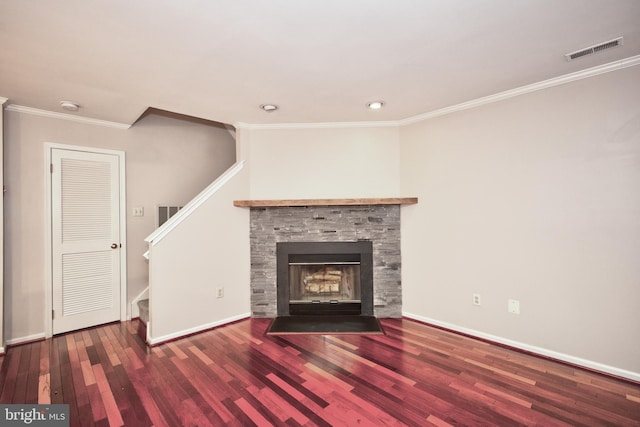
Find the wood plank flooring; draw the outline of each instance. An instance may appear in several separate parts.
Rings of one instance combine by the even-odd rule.
[[[0,403],[69,403],[72,426],[98,426],[272,426],[512,426],[640,426],[640,386],[634,385],[439,330],[407,319],[381,319],[387,335],[309,335],[265,336],[268,319],[249,319],[149,349],[136,334],[137,321],[102,326],[8,349],[0,370]]]

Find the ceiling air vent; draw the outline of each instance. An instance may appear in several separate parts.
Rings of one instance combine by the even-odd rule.
[[[565,54],[567,61],[569,61],[588,55],[596,53],[601,51],[623,45],[623,36],[615,39],[608,41],[595,45],[569,53]]]

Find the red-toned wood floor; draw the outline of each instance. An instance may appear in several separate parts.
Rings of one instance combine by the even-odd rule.
[[[0,403],[66,403],[70,405],[71,425],[132,426],[226,425],[245,426],[315,426],[445,425],[489,426],[532,425],[543,426],[583,425],[640,426],[640,387],[432,328],[406,319],[382,319],[387,335],[294,335],[276,337],[263,335],[270,321],[263,319],[248,319],[190,337],[148,349],[136,334],[137,321],[107,325],[9,349],[0,369]]]

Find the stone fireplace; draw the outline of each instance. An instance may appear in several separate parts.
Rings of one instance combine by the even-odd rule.
[[[360,304],[360,313],[380,317],[402,317],[400,214],[400,205],[418,203],[416,198],[404,199],[358,199],[295,201],[235,201],[235,206],[250,207],[251,289],[251,311],[253,317],[273,317],[291,314],[292,306],[294,313],[300,308],[308,308],[313,303],[320,311],[331,304],[349,310],[349,304]],[[288,244],[317,244],[351,243],[370,246],[370,275],[372,280],[367,290],[362,287],[362,259],[353,259],[338,250],[330,259],[319,259],[319,254],[305,249],[291,259],[278,261],[278,247],[292,249]],[[296,278],[300,281],[293,290],[289,281]],[[284,288],[279,288],[278,283],[286,278],[288,285]],[[358,276],[359,283],[353,280],[353,276]],[[347,253],[354,254],[350,248]]]

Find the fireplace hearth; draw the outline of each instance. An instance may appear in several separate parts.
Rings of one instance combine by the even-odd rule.
[[[277,316],[338,314],[373,316],[373,249],[371,241],[359,241],[355,242],[277,242]]]

